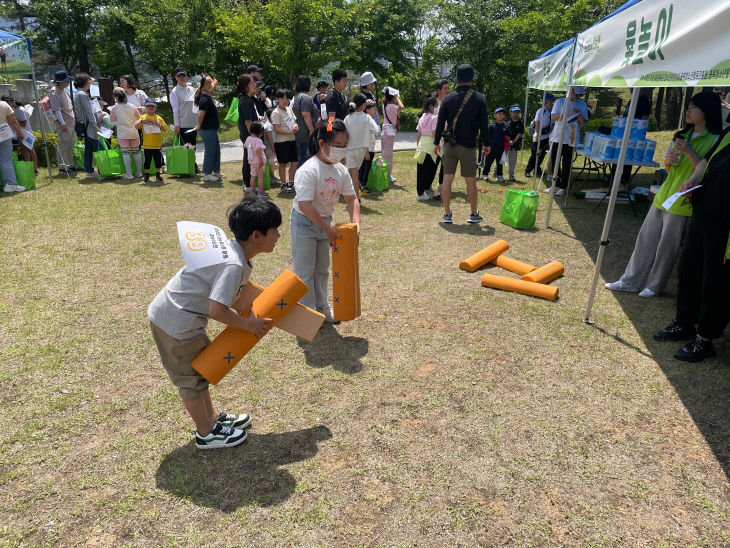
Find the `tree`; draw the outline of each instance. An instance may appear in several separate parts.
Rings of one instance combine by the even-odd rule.
[[[133,0],[117,0],[112,4],[107,6],[96,16],[96,31],[93,37],[94,45],[94,52],[91,58],[103,76],[118,76],[124,74],[132,74],[137,78],[139,78],[136,62],[136,29],[130,22],[126,15],[135,9],[137,2]]]
[[[27,29],[27,20],[35,17],[35,14],[31,11],[27,1],[24,2],[20,0],[0,0],[0,17],[13,21],[17,21],[17,26],[10,27],[13,29],[17,29],[20,33],[25,33]]]

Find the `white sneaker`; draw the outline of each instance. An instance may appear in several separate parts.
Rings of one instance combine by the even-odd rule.
[[[332,312],[331,307],[327,306],[328,307],[317,307],[316,310],[321,313],[325,316],[325,322],[333,324],[338,324],[341,322],[335,319]]]
[[[637,292],[638,290],[630,287],[626,285],[620,280],[604,284],[606,288],[613,291],[628,292]]]
[[[125,172],[125,174],[121,176],[121,178],[126,180],[130,180],[134,179],[134,176],[130,174],[126,174]]]
[[[505,180],[503,176],[497,176],[496,180],[499,182],[504,182]]]
[[[202,437],[196,430],[195,435],[195,441],[197,449],[210,449],[234,447],[246,441],[248,435],[246,431],[241,429],[227,427],[217,421],[208,435]]]
[[[206,181],[212,182],[220,180],[219,179],[219,178],[213,174],[208,174],[203,177],[203,180]]]
[[[420,201],[428,201],[430,200],[430,196],[428,194],[424,192],[423,194],[417,196],[417,200]]]
[[[637,294],[641,297],[644,297],[649,298],[657,296],[657,293],[647,288],[646,288]]]
[[[23,192],[27,189],[25,187],[18,185],[5,185],[3,191],[4,192],[8,193],[17,192]]]
[[[566,189],[561,188],[557,188],[555,194],[556,197],[564,196],[566,193]]]
[[[94,171],[95,172],[86,172],[85,179],[99,179],[99,177],[98,173]]]
[[[252,191],[252,189],[248,186],[244,186],[244,192],[247,193],[251,193]]]
[[[143,176],[143,175],[142,171],[140,171],[135,174],[136,179],[137,178],[142,178]]]
[[[221,172],[215,172],[212,174],[220,179],[221,179],[225,177]]]
[[[548,187],[544,190],[543,191],[544,193],[549,194],[551,193],[552,187]]]

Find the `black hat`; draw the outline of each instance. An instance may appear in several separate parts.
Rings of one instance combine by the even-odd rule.
[[[182,67],[177,67],[173,72],[173,76],[175,77],[181,74],[188,75],[186,70]]]
[[[250,73],[261,72],[264,70],[262,68],[257,66],[258,65],[249,65],[247,68],[247,73],[252,74]]]
[[[66,71],[59,71],[55,73],[54,78],[54,83],[71,82],[72,78],[68,75]]]
[[[472,64],[460,64],[457,69],[457,83],[469,83],[474,81],[477,79],[477,75],[474,71]]]

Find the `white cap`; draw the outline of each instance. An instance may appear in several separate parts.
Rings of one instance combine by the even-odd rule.
[[[361,86],[365,86],[373,83],[376,82],[376,78],[374,76],[372,72],[366,72],[361,75],[360,80],[360,84]]]

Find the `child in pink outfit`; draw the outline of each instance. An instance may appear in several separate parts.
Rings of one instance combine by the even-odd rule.
[[[248,150],[247,159],[250,167],[251,181],[251,186],[254,190],[254,194],[264,197],[270,196],[263,190],[263,184],[264,170],[266,162],[265,153],[265,146],[262,139],[264,132],[264,128],[262,123],[258,121],[251,122],[249,130],[250,135],[244,143],[244,147]]]

